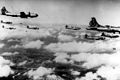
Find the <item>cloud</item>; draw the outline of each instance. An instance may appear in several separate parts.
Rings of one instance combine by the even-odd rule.
[[[33,41],[26,43],[28,44],[23,45],[24,48],[33,48],[40,49],[42,45],[43,44],[45,43],[39,40],[35,40],[37,41]]]
[[[18,66],[22,66],[26,64],[27,62],[27,60],[24,61],[19,63]]]
[[[47,75],[47,79],[50,80],[65,80],[61,78],[61,77],[54,74],[50,75]]]
[[[42,78],[44,75],[47,75],[53,72],[54,71],[50,68],[46,68],[41,66],[42,67],[36,68],[38,69],[34,71],[32,70],[28,71],[28,75],[29,77],[33,77],[33,79],[36,79],[34,80]]]
[[[12,52],[5,52],[0,55],[2,56],[9,56],[19,54],[18,52],[10,53]]]
[[[102,77],[106,78],[108,80],[119,80],[120,78],[120,74],[119,70],[120,72],[120,67],[115,67],[107,66],[104,66],[100,67],[96,73]]]
[[[110,55],[108,54],[98,54],[84,53],[79,53],[81,54],[72,55],[71,59],[75,60],[73,61],[84,62],[82,65],[82,67],[89,69],[92,68],[100,66],[104,64],[109,63],[107,59],[109,59]]]
[[[9,48],[21,48],[21,46],[19,45],[13,45]]]
[[[0,43],[0,48],[1,48],[6,45],[2,43]]]
[[[94,73],[90,72],[86,73],[84,77],[74,79],[77,80],[99,80],[101,79],[97,77],[98,75]]]
[[[57,54],[53,55],[57,57],[53,60],[59,63],[69,63],[71,62],[66,59],[70,57],[69,56],[67,53],[55,53]]]
[[[80,72],[72,70],[71,73],[72,75],[76,76],[80,75]]]
[[[95,68],[97,71],[94,73],[91,72],[90,74],[88,71],[84,77],[76,79],[77,80],[91,80],[95,79],[98,80],[102,80],[98,78],[105,78],[105,80],[119,80],[120,78],[120,71],[119,73],[120,69],[120,57],[119,59],[120,55],[120,52],[118,51],[117,53],[109,54],[103,53],[105,54],[99,54],[95,53],[97,54],[85,53],[81,53],[74,55],[72,55],[71,59],[72,59],[79,62],[84,62],[84,63],[80,65],[82,67],[88,69]],[[98,77],[99,76],[101,77]]]
[[[71,59],[75,61],[81,62],[85,62],[82,64],[82,67],[89,69],[91,68],[98,67],[103,65],[107,65],[115,67],[116,66],[120,66],[119,58],[120,56],[119,52],[112,54],[98,54],[84,53],[76,54],[71,56]]]
[[[97,41],[93,43],[85,42],[78,42],[74,41],[72,42],[62,43],[60,42],[56,43],[52,43],[46,46],[45,45],[45,49],[47,49],[54,52],[89,52],[93,53],[91,52],[95,53],[100,52],[113,51],[113,47],[114,48],[120,49],[119,44],[118,46],[119,42],[117,41],[118,42],[114,41],[115,42],[111,41],[105,41],[107,42],[103,41]]]
[[[5,77],[9,76],[9,75],[14,73],[14,71],[9,67],[13,65],[13,64],[11,61],[7,60],[6,60],[2,57],[0,55],[0,77]]]
[[[81,67],[86,68],[87,71],[87,69],[91,69],[96,68],[97,69],[96,73],[94,73],[90,72],[86,73],[86,75],[80,78],[76,78],[76,80],[94,80],[92,79],[100,80],[100,77],[97,76],[101,76],[102,78],[106,78],[108,80],[119,80],[116,78],[118,78],[120,74],[119,69],[120,71],[120,65],[119,58],[120,56],[119,51],[118,53],[110,54],[99,54],[83,53],[75,54],[71,55],[71,58],[68,54],[67,56],[67,53],[56,53],[55,56],[56,56],[55,61],[61,63],[69,63],[66,58],[72,59],[71,60],[72,63],[70,64],[74,64],[74,61],[80,62],[84,62],[85,63],[78,65]],[[76,76],[81,74],[83,72],[80,72],[72,70],[71,73],[72,75]]]
[[[107,66],[103,66],[99,68],[98,69],[96,72],[96,73],[91,72],[87,72],[85,75],[85,76],[78,78],[74,79],[77,80],[94,80],[92,79],[98,80],[102,80],[100,79],[107,80],[119,80],[120,78],[120,71],[119,73],[120,67],[115,67]]]
[[[58,40],[61,41],[65,42],[69,41],[73,41],[75,39],[73,37],[69,35],[59,34],[58,36]]]

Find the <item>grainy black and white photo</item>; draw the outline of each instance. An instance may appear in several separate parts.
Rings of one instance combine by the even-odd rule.
[[[120,80],[120,0],[0,0],[0,80]]]

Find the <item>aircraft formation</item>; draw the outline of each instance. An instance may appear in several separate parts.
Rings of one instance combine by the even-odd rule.
[[[105,40],[105,38],[118,38],[119,37],[118,33],[119,35],[120,34],[120,30],[117,29],[120,28],[120,27],[116,27],[108,25],[102,26],[104,25],[100,25],[97,21],[95,17],[92,17],[90,22],[89,23],[88,29],[87,27],[86,30],[96,31],[101,33],[101,34],[99,37],[98,35],[99,39]],[[94,40],[96,37],[95,35],[93,38]],[[117,32],[118,34],[116,35]],[[88,37],[88,36],[87,35],[87,37]]]
[[[120,27],[113,27],[115,26],[106,25],[104,26],[99,24],[97,21],[95,17],[92,17],[90,22],[89,23],[88,29],[87,27],[86,30],[95,31],[99,32],[100,34],[101,32],[101,35],[97,36],[88,35],[87,32],[84,36],[84,38],[90,40],[106,40],[106,38],[118,38],[119,37],[118,33],[119,35],[120,34],[120,30],[118,30],[118,28],[120,29]],[[75,30],[79,30],[82,28],[74,26],[70,26],[66,25],[65,28],[66,29]],[[116,35],[117,32],[118,34]]]
[[[97,21],[95,17],[92,17],[90,22],[89,23],[88,29],[87,27],[86,30],[95,31],[99,32],[100,33],[102,34],[100,36],[96,36],[88,35],[87,32],[84,36],[85,39],[94,40],[105,40],[107,38],[117,38],[120,36],[115,34],[118,33],[120,34],[120,30],[117,29],[120,28],[120,27],[116,27],[108,25],[102,26],[104,25],[100,25]],[[4,5],[1,10],[1,15],[15,17],[26,18],[24,19],[30,18],[34,18],[38,17],[38,14],[37,13],[33,13],[29,12],[27,14],[24,12],[18,12],[21,14],[14,14],[8,11]],[[81,30],[81,28],[77,26],[75,26],[65,25],[65,29],[72,30],[76,30],[74,31],[78,30]],[[26,28],[28,29],[39,30],[39,27],[31,27],[27,25]],[[1,19],[1,23],[6,24],[14,24],[12,22],[8,21],[7,22],[2,20]],[[14,30],[17,28],[12,27],[8,27],[6,28],[3,24],[2,28],[11,29],[9,30]],[[110,34],[107,33],[112,33],[112,35]]]
[[[4,25],[2,25],[2,28],[11,30],[15,30],[17,28],[13,27],[7,27]],[[39,27],[31,27],[28,25],[26,27],[27,29],[38,30],[39,30]],[[2,20],[1,19],[1,23],[6,24],[14,24],[11,22],[6,22]]]
[[[4,5],[1,10],[1,15],[6,16],[14,17],[18,17],[26,19],[31,18],[37,18],[38,16],[38,14],[37,13],[33,13],[29,12],[27,14],[24,12],[19,12],[19,14],[14,14],[8,11]],[[11,30],[15,30],[17,28],[11,27],[7,27],[4,25],[2,25],[2,28]],[[9,21],[5,21],[1,20],[1,23],[4,24],[11,24],[12,26],[13,23]],[[26,28],[28,29],[39,30],[39,28],[37,27],[31,27],[27,26]]]
[[[5,22],[2,20],[1,19],[1,23],[8,24],[12,24],[12,22],[7,22],[9,21]]]
[[[38,14],[36,13],[27,12],[29,13],[21,12],[18,13],[20,14],[14,14],[8,11],[4,5],[1,10],[1,15],[9,16],[14,17],[27,18],[25,19],[30,18],[34,18],[38,17]]]

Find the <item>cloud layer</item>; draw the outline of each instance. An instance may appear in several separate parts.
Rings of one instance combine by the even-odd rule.
[[[116,80],[120,79],[119,73],[120,67],[120,45],[119,47],[120,42],[120,38],[107,40],[103,41],[101,40],[90,42],[87,40],[88,41],[81,41],[84,40],[85,40],[84,37],[82,37],[82,40],[81,40],[80,41],[81,37],[77,37],[75,36],[84,36],[84,33],[88,33],[87,32],[81,33],[77,32],[75,33],[67,32],[67,30],[59,30],[48,28],[41,28],[38,30],[29,30],[25,28],[18,27],[16,30],[0,29],[1,34],[0,37],[1,41],[3,41],[3,43],[6,39],[8,44],[9,43],[10,47],[10,49],[13,49],[13,45],[15,50],[18,48],[26,50],[29,49],[35,49],[40,50],[41,48],[48,51],[55,53],[56,54],[53,54],[47,53],[55,57],[51,62],[52,62],[70,65],[77,66],[80,68],[84,68],[85,70],[94,69],[97,71],[95,72],[91,72],[93,71],[86,72],[84,76],[80,76],[82,75],[82,70],[77,70],[79,71],[73,69],[69,70],[67,70],[71,72],[70,74],[75,77],[76,80],[94,80],[92,79],[100,80],[100,78],[104,78],[108,80]],[[55,72],[54,68],[47,68],[43,66],[39,66],[41,67],[36,68],[36,70],[30,69],[27,73],[27,75],[35,80],[43,78],[44,76],[50,78],[55,78],[55,79],[59,77],[60,79],[60,76],[56,75]],[[10,61],[5,59],[2,57],[0,57],[0,71],[4,72],[0,74],[0,77],[7,76],[14,73],[14,71],[9,67],[11,66]],[[8,52],[7,51],[3,53],[2,52],[1,56],[13,56],[21,54],[24,55],[24,53],[19,53],[19,54],[15,52],[16,53]],[[30,62],[26,60],[18,64],[19,66],[23,66],[23,65],[28,63]],[[49,43],[46,41],[51,41],[46,39],[57,39],[56,42],[49,42]],[[0,48],[9,45],[7,44],[1,43]],[[16,43],[14,46],[11,42],[15,43],[15,41],[19,42],[19,44]],[[41,52],[37,54],[42,54],[42,52]],[[14,38],[16,39],[18,40],[14,40]],[[40,65],[42,64],[37,63]],[[33,61],[35,60],[33,59],[32,59]],[[41,60],[41,55],[40,58]],[[74,33],[74,37],[73,35]]]

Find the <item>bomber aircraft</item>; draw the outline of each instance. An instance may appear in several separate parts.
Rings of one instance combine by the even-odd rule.
[[[21,12],[18,14],[13,14],[6,9],[4,5],[1,10],[1,15],[9,16],[14,17],[27,18],[34,18],[38,17],[38,14],[37,13],[33,13],[29,12],[26,14],[25,12]]]

